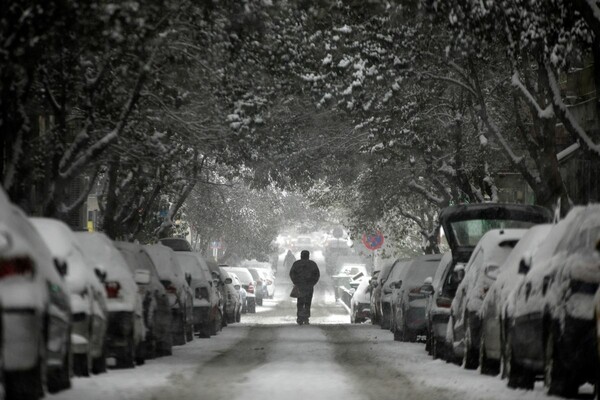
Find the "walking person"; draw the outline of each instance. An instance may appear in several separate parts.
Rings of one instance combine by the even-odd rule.
[[[294,262],[290,271],[290,279],[296,287],[298,291],[297,302],[297,323],[300,325],[305,324],[309,324],[310,311],[314,288],[320,277],[320,272],[316,263],[308,258],[310,254],[308,250],[302,250],[300,260]]]
[[[291,267],[296,260],[296,259],[291,250],[288,250],[285,257],[283,261],[283,264],[285,271],[289,273]]]

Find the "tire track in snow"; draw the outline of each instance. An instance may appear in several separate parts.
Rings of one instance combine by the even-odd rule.
[[[422,399],[427,400],[435,399],[437,400],[456,399],[457,395],[443,389],[416,386],[413,381],[399,371],[396,367],[380,359],[372,350],[372,346],[378,345],[376,342],[368,342],[363,338],[355,336],[355,330],[360,329],[360,325],[325,325],[320,327],[334,349],[336,362],[345,369],[346,373],[352,376],[355,386],[361,393],[361,398],[372,400],[384,400],[388,399],[399,400],[405,399],[410,400]]]

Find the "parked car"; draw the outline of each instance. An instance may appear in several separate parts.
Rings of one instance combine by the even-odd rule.
[[[190,275],[190,284],[194,294],[193,305],[193,317],[195,331],[201,337],[207,338],[218,333],[222,327],[222,316],[221,301],[218,291],[208,267],[204,260],[199,253],[181,251],[175,253],[184,272]]]
[[[224,299],[225,299],[224,311],[225,317],[229,323],[240,322],[241,318],[242,306],[241,295],[239,289],[236,289],[234,281],[230,273],[220,266],[219,267],[221,279],[224,283],[225,293]],[[238,279],[238,284],[241,289],[241,284],[239,284],[239,277]]]
[[[361,323],[370,318],[370,293],[368,292],[371,277],[365,275],[359,278],[359,283],[354,292],[350,301],[350,319],[351,323]]]
[[[456,276],[452,277],[450,273],[452,265],[452,255],[449,251],[443,254],[439,263],[432,281],[431,293],[427,296],[425,310],[425,318],[427,322],[427,337],[426,350],[435,358],[444,358],[444,352],[446,348],[446,344],[445,340],[447,327],[447,323],[449,318],[451,301],[446,299],[441,295],[444,282],[449,279],[456,279]]]
[[[380,299],[380,304],[379,308],[381,311],[380,327],[383,329],[391,329],[393,320],[392,301],[394,287],[391,284],[395,284],[405,268],[410,264],[410,260],[396,260],[392,267],[386,280],[381,282],[381,287],[382,287]]]
[[[247,312],[247,295],[246,291],[243,287],[241,282],[238,276],[230,270],[226,271],[232,279],[233,286],[239,295],[240,301],[240,310],[241,314],[248,313]],[[239,320],[236,320],[236,322],[240,322],[241,318],[240,314],[238,317]]]
[[[46,218],[30,218],[31,222],[46,243],[54,259],[66,264],[67,270],[65,278],[69,292],[72,315],[71,338],[71,348],[73,355],[73,369],[76,376],[89,376],[90,372],[97,373],[106,372],[106,357],[105,340],[108,314],[106,294],[103,284],[100,279],[104,275],[95,266],[92,260],[85,256],[80,248],[74,233],[63,221]]]
[[[342,297],[342,293],[350,289],[350,283],[353,278],[357,275],[365,276],[368,275],[366,266],[363,264],[343,264],[340,269],[336,274],[331,277],[333,282],[334,295],[336,300]]]
[[[145,337],[145,328],[143,318],[142,300],[135,281],[123,256],[107,236],[99,232],[74,232],[78,242],[85,255],[94,260],[100,270],[106,274],[104,284],[107,296],[108,324],[106,338],[106,353],[108,366],[130,368],[134,367],[136,362],[143,363],[143,354],[138,352],[139,348]]]
[[[228,272],[232,272],[236,274],[242,284],[242,288],[246,291],[246,297],[245,308],[248,313],[256,313],[255,286],[255,282],[253,277],[248,269],[240,267],[230,267],[222,267]]]
[[[148,247],[140,244],[116,241],[115,245],[123,255],[135,280],[142,298],[144,321],[146,332],[144,341],[140,349],[146,359],[172,354],[172,341],[170,325],[171,321],[171,309],[166,290],[160,279],[158,272],[148,252]]]
[[[595,312],[594,316],[595,322],[595,332],[596,346],[597,356],[600,360],[600,287],[596,293],[594,301],[595,305]],[[600,373],[597,373],[595,385],[596,394],[597,398],[600,397]]]
[[[147,252],[156,267],[160,279],[166,290],[171,310],[171,319],[170,330],[173,345],[183,345],[188,341],[193,340],[193,293],[184,273],[177,259],[175,252],[170,248],[159,243],[147,247]]]
[[[526,233],[527,229],[494,229],[487,232],[478,243],[465,267],[465,277],[460,284],[451,305],[448,331],[451,335],[446,341],[451,344],[454,351],[454,356],[463,360],[463,364],[466,369],[476,369],[479,364],[479,357],[481,326],[480,310],[484,299],[499,272],[499,267],[507,258],[522,236]]]
[[[3,357],[7,399],[37,399],[44,395],[44,382],[50,392],[56,392],[70,387],[71,359],[70,333],[71,315],[69,292],[63,277],[67,271],[65,265],[54,261],[50,252],[44,241],[22,211],[10,202],[5,193],[0,188],[0,303],[3,307],[2,311],[3,339],[1,347],[4,352]]]
[[[512,324],[508,328],[505,353],[509,382],[513,386],[531,388],[537,374],[543,374],[545,385],[549,394],[569,397],[576,394],[580,385],[587,382],[595,384],[599,369],[594,334],[594,297],[600,282],[600,204],[574,208],[551,231],[532,257],[524,257],[521,263],[519,273],[527,274],[515,289],[513,302],[509,317]]]
[[[255,299],[257,305],[262,306],[263,304],[263,299],[268,297],[268,291],[266,282],[263,276],[257,268],[248,267],[247,269],[250,273],[255,283]]]
[[[371,302],[370,308],[371,320],[372,324],[380,324],[382,319],[381,304],[380,302],[382,293],[382,282],[386,281],[393,266],[394,266],[395,260],[391,260],[384,264],[380,270],[373,272],[371,282],[372,290],[370,302]]]
[[[425,309],[427,298],[431,291],[433,278],[442,256],[438,254],[420,256],[406,263],[397,275],[394,268],[393,276],[388,279],[392,288],[391,305],[391,329],[394,334],[394,339],[398,340],[414,342],[419,335],[427,335],[427,324],[425,316]]]
[[[484,300],[480,310],[481,318],[481,332],[479,358],[480,370],[482,374],[497,375],[500,371],[500,363],[503,358],[502,345],[502,338],[506,335],[503,309],[510,293],[521,280],[523,276],[518,274],[519,264],[526,253],[533,253],[550,232],[552,225],[548,224],[540,224],[529,229],[523,236],[499,269],[498,277],[491,286]]]
[[[469,260],[473,250],[483,235],[491,229],[512,228],[528,228],[537,224],[550,222],[552,218],[550,211],[542,207],[517,204],[483,203],[481,204],[467,204],[451,206],[444,209],[439,215],[440,224],[452,255],[452,263],[442,281],[442,289],[438,296],[440,303],[451,302],[464,275],[464,266]],[[454,357],[450,357],[455,353],[448,342],[447,347],[443,354],[449,357],[449,361],[457,361]]]

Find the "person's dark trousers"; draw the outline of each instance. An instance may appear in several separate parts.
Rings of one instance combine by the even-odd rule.
[[[298,319],[307,320],[310,316],[310,311],[312,300],[314,288],[310,287],[311,288],[305,288],[301,289],[301,295],[297,299],[297,315]]]

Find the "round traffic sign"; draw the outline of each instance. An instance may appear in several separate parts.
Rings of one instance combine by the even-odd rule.
[[[376,232],[376,233],[368,235],[367,234],[363,234],[362,241],[366,248],[370,250],[375,250],[381,248],[384,242],[384,238],[383,234],[379,231]]]

